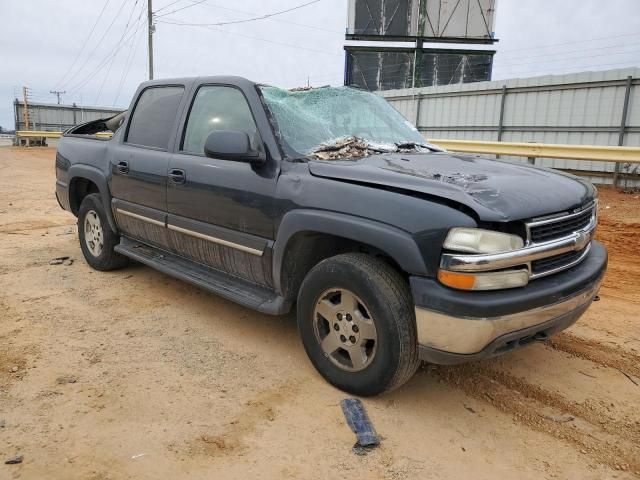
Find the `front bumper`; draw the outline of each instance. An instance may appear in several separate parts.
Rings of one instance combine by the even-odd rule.
[[[509,290],[478,292],[465,292],[445,287],[433,279],[421,277],[411,277],[411,286],[416,308],[417,332],[421,358],[432,363],[451,364],[474,360],[504,353],[535,340],[542,340],[553,334],[570,326],[584,313],[597,293],[607,266],[607,251],[599,242],[593,241],[589,253],[581,263],[563,272],[533,282],[522,288]]]

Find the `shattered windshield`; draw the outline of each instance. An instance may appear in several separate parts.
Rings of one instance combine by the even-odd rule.
[[[428,147],[426,141],[414,127],[382,98],[374,94],[348,87],[327,87],[297,90],[285,90],[274,87],[262,86],[261,90],[266,103],[276,122],[278,131],[283,140],[298,153],[324,159],[356,157],[361,157],[381,152],[387,152],[424,150]]]

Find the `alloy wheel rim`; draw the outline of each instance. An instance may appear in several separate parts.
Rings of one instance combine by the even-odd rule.
[[[90,210],[85,216],[84,227],[84,237],[87,248],[94,257],[98,257],[101,253],[104,245],[104,238],[103,231],[100,219],[98,215],[94,210]]]
[[[325,356],[335,365],[344,371],[355,372],[366,369],[374,359],[377,348],[377,333],[374,320],[369,310],[362,300],[349,290],[341,288],[328,289],[319,296],[314,309],[313,319],[315,336]]]

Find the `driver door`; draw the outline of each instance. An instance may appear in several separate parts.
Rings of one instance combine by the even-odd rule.
[[[209,134],[216,130],[233,130],[246,132],[252,140],[252,147],[257,148],[261,139],[248,103],[240,88],[225,85],[202,85],[197,90],[187,116],[175,154],[169,159],[167,196],[168,226],[172,249],[179,254],[216,269],[242,277],[254,283],[270,286],[272,282],[270,246],[273,240],[274,224],[273,206],[277,177],[276,172],[266,166],[255,167],[248,162],[209,158],[204,155],[204,144]]]

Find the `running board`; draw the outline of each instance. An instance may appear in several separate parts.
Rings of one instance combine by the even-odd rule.
[[[122,236],[120,242],[114,249],[121,254],[164,273],[197,286],[239,304],[266,314],[279,315],[289,312],[291,303],[268,288],[256,285],[236,277],[205,266],[182,257],[168,252]]]

